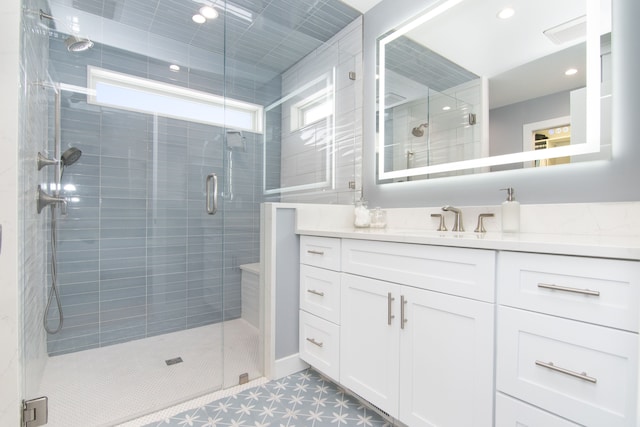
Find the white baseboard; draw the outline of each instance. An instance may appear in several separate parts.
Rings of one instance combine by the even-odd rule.
[[[273,378],[270,378],[270,380],[277,379],[287,376],[308,368],[309,366],[308,364],[300,359],[298,353],[279,359],[275,361],[275,368]]]

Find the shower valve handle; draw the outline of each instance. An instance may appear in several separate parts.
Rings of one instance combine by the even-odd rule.
[[[53,196],[45,192],[39,184],[37,190],[37,212],[41,213],[42,209],[48,205],[59,204],[61,205],[61,215],[67,215],[67,199],[63,197],[59,197]]]

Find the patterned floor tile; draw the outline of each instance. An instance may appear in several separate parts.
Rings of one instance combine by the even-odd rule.
[[[234,395],[214,401],[194,410],[184,412],[156,423],[150,424],[144,427],[336,427],[351,426],[374,427],[392,427],[374,411],[364,406],[338,386],[320,376],[314,371],[309,369],[278,380],[271,381],[260,386],[248,389]]]

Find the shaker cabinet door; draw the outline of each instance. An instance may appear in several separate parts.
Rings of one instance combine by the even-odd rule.
[[[446,427],[471,426],[492,426],[494,389],[493,384],[493,367],[494,345],[493,337],[494,319],[494,308],[492,304],[444,294],[404,287],[401,298],[405,303],[404,315],[405,320],[400,336],[400,395],[399,420],[413,427],[431,426]]]
[[[399,334],[399,322],[400,316],[398,312],[399,286],[386,282],[343,273],[341,280],[340,383],[350,389],[378,407],[382,408],[392,416],[397,417],[398,408]]]

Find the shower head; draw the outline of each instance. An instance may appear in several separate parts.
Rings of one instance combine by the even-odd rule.
[[[64,152],[61,157],[61,162],[64,167],[69,166],[73,164],[81,157],[82,153],[78,148],[72,147],[71,147]]]
[[[65,41],[66,48],[70,52],[83,52],[93,47],[94,43],[91,40],[77,36],[78,35],[70,35]]]
[[[424,129],[425,129],[430,125],[427,123],[423,123],[418,126],[413,128],[411,132],[412,132],[413,135],[417,137],[421,137],[424,136]]]
[[[83,52],[93,47],[94,43],[89,39],[80,37],[74,34],[73,34],[65,39],[65,43],[66,47],[69,52]],[[55,23],[60,21],[50,14],[45,12],[40,8],[39,13],[40,20],[46,19]]]

